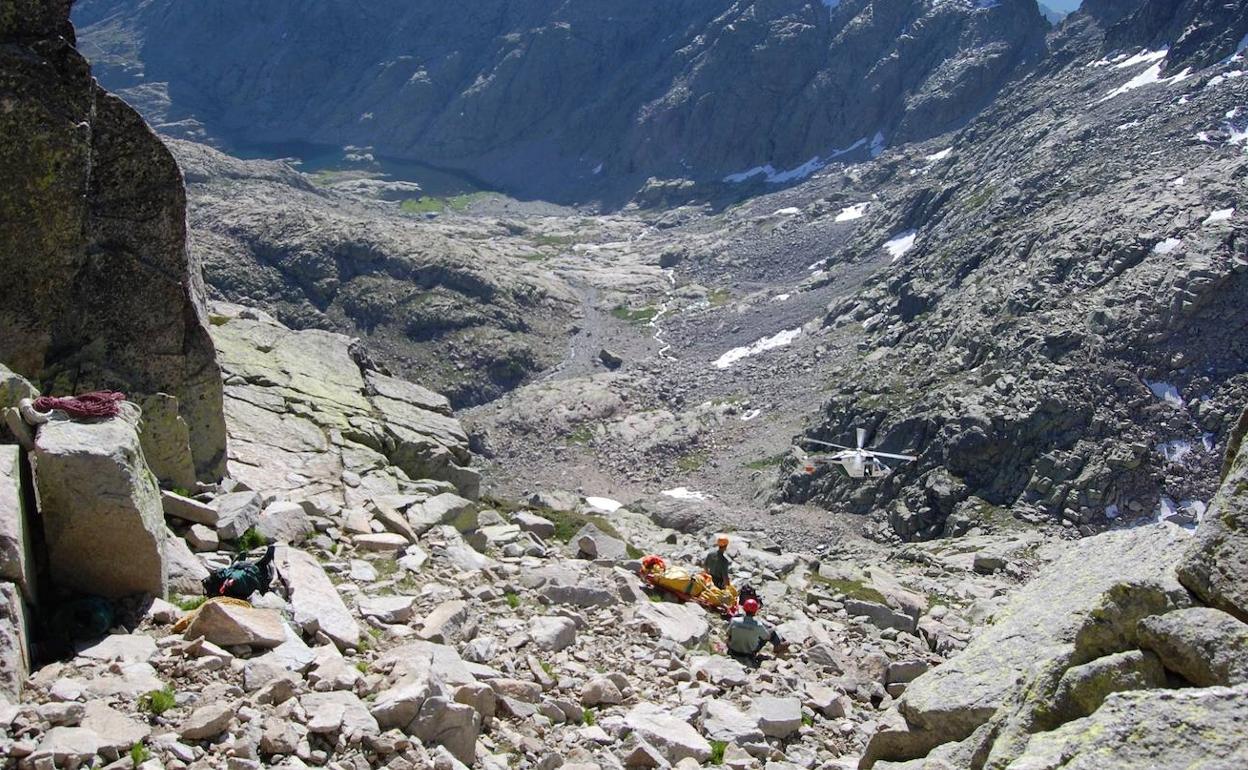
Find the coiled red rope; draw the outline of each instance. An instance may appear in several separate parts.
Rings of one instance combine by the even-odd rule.
[[[34,400],[33,407],[40,412],[59,410],[74,418],[95,418],[116,416],[120,410],[119,404],[127,398],[123,393],[111,391],[97,391],[69,397],[55,397],[43,396]]]

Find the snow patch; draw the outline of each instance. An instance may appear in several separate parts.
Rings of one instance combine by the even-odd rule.
[[[1158,254],[1168,254],[1172,252],[1181,245],[1182,241],[1176,238],[1168,238],[1152,246],[1152,252]]]
[[[792,297],[791,293],[783,293],[774,296],[771,300],[778,302],[782,302],[786,301]]]
[[[1179,176],[1172,180],[1169,184],[1173,186],[1185,186],[1186,182],[1185,176]]]
[[[1156,445],[1155,450],[1168,462],[1174,464],[1182,464],[1187,456],[1193,451],[1193,447],[1190,441],[1182,439],[1178,439]]]
[[[913,248],[917,235],[916,230],[909,230],[895,236],[884,244],[884,248],[892,257],[892,261],[896,261]]]
[[[622,503],[613,499],[604,497],[585,497],[586,503],[590,506],[604,511],[609,513],[613,513],[624,506]]]
[[[1155,397],[1168,403],[1177,408],[1182,408],[1185,403],[1178,390],[1173,384],[1166,382],[1153,382],[1145,381],[1145,383]]]
[[[1114,63],[1115,69],[1123,69],[1145,63],[1155,62],[1165,58],[1168,53],[1168,48],[1162,48],[1152,51],[1145,49],[1133,56]]]
[[[807,270],[812,271],[820,269],[826,262],[826,259],[822,259],[815,262],[808,266]]]
[[[740,420],[744,422],[748,422],[753,420],[762,415],[762,409],[751,409],[741,415]]]
[[[592,175],[598,175],[602,173],[605,164],[600,162],[592,171]]]
[[[1167,78],[1162,78],[1160,74],[1165,62],[1160,60],[1152,65],[1121,86],[1107,93],[1100,101],[1103,102],[1130,91],[1155,83],[1172,84],[1187,79],[1191,74],[1190,68],[1186,68],[1174,76]],[[1120,64],[1115,65],[1116,69],[1146,61],[1164,58],[1168,50],[1163,50],[1147,53],[1152,59],[1140,59],[1144,54],[1138,55]]]
[[[683,486],[661,491],[661,494],[675,499],[695,501],[704,501],[710,499],[710,495],[703,492],[691,490],[686,487]]]
[[[800,214],[800,209],[796,207],[787,207],[776,210],[774,214],[778,216],[794,216]]]
[[[878,131],[871,140],[869,151],[872,159],[877,158],[884,150],[886,146],[886,141],[883,133]]]
[[[1207,506],[1204,502],[1196,500],[1185,500],[1178,502],[1167,496],[1162,495],[1159,501],[1156,520],[1160,523],[1168,523],[1189,529],[1194,528],[1200,521],[1207,510]]]
[[[931,162],[937,162],[946,158],[952,153],[952,148],[947,148],[936,153],[926,156],[925,155],[925,160]]]
[[[1232,208],[1215,210],[1201,223],[1206,225],[1229,220],[1233,215],[1236,209]]]
[[[842,209],[834,218],[834,222],[842,222],[855,220],[863,217],[869,204],[864,202],[864,203],[855,204]]]
[[[802,329],[799,327],[794,329],[784,330],[770,337],[764,337],[747,346],[734,348],[721,355],[714,363],[715,368],[725,369],[744,359],[769,350],[789,345],[801,335]]]

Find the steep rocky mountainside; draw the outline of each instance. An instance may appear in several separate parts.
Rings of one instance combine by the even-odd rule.
[[[1241,32],[1222,28],[1217,46],[1202,50],[1187,38],[1209,39],[1224,10],[1188,3],[1166,18],[1150,3],[1120,19],[1098,23],[1096,5],[1070,19],[1054,38],[1055,58],[1014,87],[919,170],[881,162],[866,173],[893,189],[867,208],[867,222],[828,263],[864,258],[891,244],[895,258],[856,295],[830,307],[824,325],[860,351],[829,385],[833,393],[812,436],[844,443],[855,425],[871,429],[875,443],[921,456],[884,481],[853,486],[835,477],[790,481],[784,492],[791,500],[819,496],[858,508],[887,508],[892,529],[905,537],[938,535],[952,513],[955,532],[1000,506],[1079,524],[1102,522],[1129,511],[1171,513],[1195,518],[1211,494],[1218,456],[1248,386],[1242,305],[1248,273],[1243,230],[1245,98]],[[1231,28],[1248,26],[1241,11]]]
[[[1032,0],[934,2],[930,0],[699,0],[479,2],[458,6],[435,2],[308,0],[257,7],[247,2],[186,3],[163,0],[80,0],[75,21],[103,82],[136,103],[161,131],[247,143],[298,141],[370,147],[373,152],[461,169],[512,192],[562,201],[632,193],[650,176],[711,180],[758,167],[791,170],[850,147],[857,151],[921,139],[955,128],[988,104],[999,87],[1042,57],[1046,23]]]
[[[195,468],[203,479],[219,479],[223,473],[225,445],[220,374],[204,320],[204,298],[199,266],[186,250],[185,200],[180,172],[168,150],[133,109],[95,84],[86,60],[77,51],[67,18],[70,2],[23,0],[7,4],[0,14],[0,164],[5,181],[0,196],[0,361],[20,374],[65,392],[112,388],[128,391],[135,400],[163,393],[177,398],[171,420],[182,420],[195,448]]]

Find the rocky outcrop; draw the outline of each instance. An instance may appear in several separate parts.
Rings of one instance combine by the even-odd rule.
[[[96,84],[85,59],[78,53],[68,20],[69,2],[21,2],[7,3],[0,17],[0,123],[0,175],[7,181],[0,195],[0,260],[0,362],[57,394],[99,388],[122,389],[134,397],[165,393],[177,399],[177,410],[191,436],[196,473],[205,480],[219,479],[224,471],[225,444],[220,375],[205,324],[204,296],[198,267],[186,250],[185,200],[181,176],[172,156],[134,110]]]
[[[1179,567],[1179,578],[1189,589],[1207,603],[1248,623],[1248,442],[1244,441],[1248,425],[1248,412],[1245,412],[1231,438],[1227,456],[1227,466],[1223,481]]]
[[[57,418],[39,427],[31,459],[52,578],[57,584],[80,592],[112,598],[145,592],[162,598],[166,593],[168,576],[165,558],[165,528],[159,488],[143,458],[137,428],[138,410],[130,406],[117,418],[95,422],[79,422]]]
[[[231,437],[229,464],[230,475],[251,489],[297,501],[313,501],[325,507],[360,508],[375,498],[411,494],[401,508],[450,488],[475,499],[479,488],[479,474],[469,466],[468,439],[444,399],[419,387],[361,367],[355,358],[351,339],[338,334],[313,330],[294,332],[263,313],[225,304],[214,307],[212,329],[226,379],[225,411]],[[429,479],[445,481],[447,486],[431,486]]]
[[[862,766],[869,767],[879,759],[908,760],[926,756],[939,746],[967,741],[960,750],[989,758],[990,766],[1002,767],[1015,757],[1029,734],[1054,727],[1083,713],[1061,714],[1052,704],[1077,705],[1072,693],[1100,690],[1100,698],[1118,688],[1125,676],[1085,671],[1065,676],[1080,666],[1141,646],[1137,624],[1144,618],[1187,606],[1191,600],[1173,574],[1175,559],[1187,536],[1172,528],[1153,526],[1080,540],[1016,595],[994,624],[959,655],[913,681],[897,705],[902,721],[888,724],[873,737]],[[1108,671],[1135,671],[1133,666],[1114,665]]]
[[[103,81],[135,99],[154,122],[183,135],[366,146],[379,155],[412,158],[465,171],[494,185],[553,200],[600,191],[631,193],[653,176],[714,180],[749,169],[778,173],[849,147],[865,157],[874,136],[890,143],[920,139],[950,129],[983,107],[998,88],[1041,56],[1046,24],[1033,2],[945,3],[922,0],[848,0],[838,3],[785,0],[763,4],[733,0],[643,0],[622,13],[612,0],[589,0],[572,4],[543,0],[519,6],[499,0],[437,10],[390,4],[364,15],[340,0],[325,0],[264,15],[244,6],[227,8],[129,0],[80,1],[76,17],[85,37],[97,45]],[[182,54],[187,50],[206,51],[193,65]],[[368,73],[368,87],[360,88],[359,73]]]

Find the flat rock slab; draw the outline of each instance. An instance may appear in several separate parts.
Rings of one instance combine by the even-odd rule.
[[[318,630],[326,634],[339,648],[358,647],[361,633],[359,626],[323,569],[313,556],[293,548],[280,548],[276,558],[277,568],[290,586],[290,603],[295,622],[307,633],[313,633]]]
[[[159,488],[144,462],[136,429],[138,409],[131,406],[114,418],[93,422],[54,420],[39,427],[32,461],[40,508],[44,524],[51,577],[58,585],[112,599],[140,592],[163,597],[168,589],[164,554],[165,524]]]
[[[625,725],[647,743],[655,748],[669,762],[674,764],[690,757],[702,764],[711,757],[710,743],[687,722],[652,704],[640,704],[629,711],[625,718]]]
[[[161,498],[162,506],[166,516],[174,517],[185,521],[215,528],[219,522],[220,516],[219,510],[211,505],[168,491],[161,491]]]
[[[118,634],[111,635],[79,647],[78,656],[105,661],[117,660],[127,663],[149,661],[157,653],[157,643],[152,637],[141,634]]]
[[[707,638],[710,628],[704,611],[695,604],[678,604],[666,602],[652,602],[637,606],[636,616],[643,624],[652,628],[658,635],[687,647],[695,646]]]
[[[243,645],[262,648],[276,647],[285,641],[286,633],[280,613],[276,610],[252,608],[216,602],[208,602],[200,607],[184,634],[187,639],[203,637],[214,644],[224,647]]]

